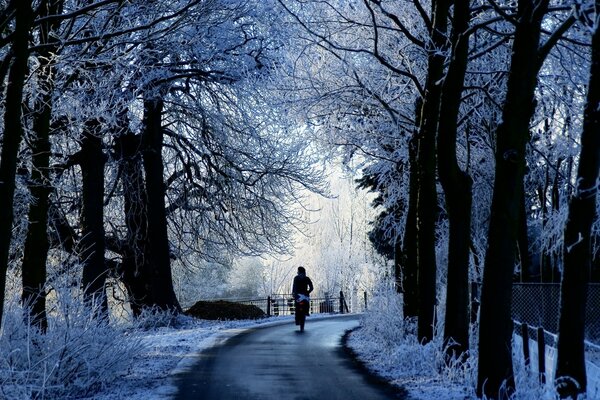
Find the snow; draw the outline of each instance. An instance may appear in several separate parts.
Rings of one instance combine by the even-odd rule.
[[[441,347],[438,339],[421,347],[410,341],[410,334],[391,348],[379,340],[374,340],[369,328],[357,330],[350,335],[348,344],[371,371],[392,383],[407,390],[412,400],[477,400],[474,390],[476,379],[476,361],[472,360],[465,368],[457,369],[441,367]],[[531,365],[526,370],[522,354],[522,338],[514,334],[513,341],[513,361],[517,384],[517,393],[514,400],[555,400],[552,379],[548,379],[545,385],[538,384],[537,351],[537,343],[530,338],[530,353]],[[598,355],[588,352],[586,356],[587,382],[587,399],[600,399],[600,364]],[[553,377],[556,359],[556,348],[546,345],[545,350],[545,372],[547,377]]]
[[[229,338],[248,329],[293,322],[293,316],[285,316],[262,320],[218,321],[199,320],[188,317],[178,317],[177,325],[173,327],[161,327],[139,332],[145,350],[134,360],[130,370],[124,372],[123,377],[115,384],[110,385],[104,390],[84,400],[160,400],[173,398],[177,391],[176,380],[178,375],[188,370],[193,366],[202,350],[221,344]],[[317,319],[330,315],[315,315],[310,318]]]
[[[179,317],[176,326],[154,328],[139,332],[145,350],[133,362],[132,368],[124,373],[118,384],[110,385],[103,391],[85,400],[118,400],[122,399],[139,400],[159,400],[172,398],[177,392],[176,381],[178,375],[187,371],[193,366],[202,350],[221,344],[229,338],[248,329],[292,322],[293,317],[287,316],[261,320],[229,321],[214,321],[198,320],[187,317]],[[382,340],[374,340],[368,329],[358,329],[349,336],[348,345],[370,370],[395,385],[402,386],[413,400],[462,400],[475,399],[474,390],[475,375],[474,368],[452,369],[439,367],[439,343],[435,342],[422,346],[410,341],[410,334],[394,347]],[[600,398],[600,366],[588,361],[588,399]],[[528,388],[518,399],[548,399],[549,388]],[[554,350],[547,347],[547,373],[551,374]],[[521,343],[516,335],[514,350],[516,361],[520,353]],[[532,361],[537,359],[535,342],[530,344]],[[537,372],[532,366],[530,376],[534,377]],[[330,317],[316,314],[313,318]],[[516,365],[516,371],[523,368]]]

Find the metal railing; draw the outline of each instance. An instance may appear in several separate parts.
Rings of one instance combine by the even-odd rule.
[[[233,301],[240,304],[253,305],[261,309],[268,316],[277,316],[294,315],[295,311],[295,303],[292,294],[273,294],[267,298],[247,299],[226,299],[229,301]],[[311,296],[310,301],[310,314],[329,313],[348,313],[349,309],[342,291],[339,296],[327,296],[315,297]]]

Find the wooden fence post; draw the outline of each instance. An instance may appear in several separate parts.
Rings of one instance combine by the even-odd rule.
[[[339,305],[339,311],[342,315],[344,312],[344,296],[343,291],[340,291],[340,295],[339,300],[340,304]]]
[[[271,296],[268,296],[267,299],[267,308],[266,306],[267,313],[266,313],[268,318],[269,317],[271,316]]]
[[[365,311],[368,309],[367,304],[367,293],[365,290],[364,295],[364,305]]]
[[[539,327],[537,330],[538,355],[538,362],[539,380],[541,384],[545,384],[546,379],[545,378],[545,336],[543,327]]]

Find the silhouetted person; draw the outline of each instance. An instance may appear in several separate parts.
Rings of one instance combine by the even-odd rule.
[[[298,272],[293,281],[292,292],[293,296],[296,301],[298,300],[298,295],[303,295],[308,296],[313,290],[313,284],[310,278],[306,276],[306,271],[303,266],[298,267]],[[307,311],[307,315],[309,314]]]

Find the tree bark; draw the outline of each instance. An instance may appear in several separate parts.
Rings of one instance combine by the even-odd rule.
[[[435,248],[435,233],[437,209],[436,172],[435,146],[439,112],[441,89],[440,81],[443,75],[443,69],[445,58],[443,50],[446,46],[446,36],[449,0],[435,0],[432,5],[433,25],[431,33],[431,40],[432,48],[429,49],[427,78],[418,136],[419,140],[418,156],[419,164],[419,189],[417,201],[418,275],[419,301],[418,332],[418,339],[420,343],[427,343],[433,339],[435,318],[437,270]]]
[[[409,142],[409,162],[410,166],[409,179],[409,198],[403,242],[402,260],[395,260],[396,263],[401,262],[402,266],[403,315],[404,319],[409,319],[418,317],[418,304],[419,300],[418,291],[417,236],[417,219],[416,215],[418,188],[418,177],[417,150],[416,137]]]
[[[591,227],[596,218],[596,202],[598,178],[600,167],[600,32],[599,26],[600,14],[596,14],[595,32],[592,37],[592,58],[581,142],[581,147],[575,191],[569,203],[569,215],[564,234],[564,265],[561,286],[561,292],[556,379],[557,388],[562,398],[574,398],[586,392],[587,383],[585,364],[584,334],[588,279],[591,266]],[[600,8],[600,0],[595,1],[596,13]]]
[[[22,266],[22,301],[24,308],[24,315],[26,322],[36,327],[45,333],[47,328],[46,308],[46,295],[44,287],[46,280],[46,264],[49,247],[48,232],[47,234],[50,186],[49,165],[50,151],[49,132],[50,110],[50,96],[43,95],[45,105],[36,112],[33,128],[36,135],[32,140],[32,168],[29,186],[31,197],[28,214],[28,227],[24,247]]]
[[[468,59],[469,38],[467,33],[469,22],[469,0],[454,0],[454,22],[452,38],[453,53],[443,85],[438,130],[438,170],[440,181],[444,190],[449,221],[448,262],[446,309],[445,316],[444,344],[447,363],[454,358],[461,360],[466,357],[469,347],[469,285],[468,281],[471,227],[472,178],[459,167],[456,155],[457,124]]]
[[[42,49],[37,57],[41,94],[34,107],[32,149],[32,168],[29,186],[32,200],[29,207],[28,218],[28,229],[24,246],[24,253],[22,265],[22,281],[23,287],[22,302],[25,307],[25,320],[45,333],[47,329],[46,304],[46,295],[44,287],[46,280],[46,264],[49,247],[48,226],[49,195],[51,190],[50,181],[50,153],[51,149],[49,140],[52,106],[52,94],[54,87],[54,66],[52,60],[53,55],[57,52],[57,45]],[[45,22],[40,25],[40,43],[45,44],[57,43],[50,35],[58,28],[59,22],[51,23]],[[62,1],[54,1],[45,4],[40,8],[41,16],[56,15],[62,10]]]
[[[528,230],[525,193],[524,190],[521,195],[519,214],[518,238],[517,242],[519,258],[521,266],[521,282],[531,282],[531,265],[529,251],[529,245]]]
[[[5,97],[4,125],[2,147],[0,158],[0,289],[0,325],[2,320],[6,285],[6,277],[12,233],[14,195],[18,153],[24,131],[21,123],[22,111],[23,90],[27,72],[27,65],[29,54],[29,36],[34,17],[31,0],[20,0],[15,2],[15,29],[11,48],[13,58],[9,73]]]
[[[93,305],[98,317],[108,317],[108,309],[105,286],[106,278],[108,273],[105,262],[104,206],[104,173],[105,157],[102,147],[102,139],[100,135],[100,123],[95,120],[90,120],[85,125],[81,142],[80,164],[82,172],[83,187],[82,192],[82,205],[81,218],[82,236],[79,243],[80,258],[83,265],[82,285],[86,301]]]
[[[149,291],[149,278],[151,269],[149,247],[147,209],[147,201],[143,175],[143,169],[141,153],[141,136],[135,134],[124,127],[125,131],[118,137],[116,143],[117,147],[116,152],[120,155],[122,181],[124,196],[124,213],[127,232],[124,246],[121,252],[122,258],[120,275],[127,289],[131,308],[135,317],[139,316],[144,308],[152,306],[152,300]],[[128,125],[128,121],[123,121],[124,126]]]
[[[501,122],[497,129],[496,140],[496,162],[494,186],[481,298],[477,395],[495,399],[509,398],[515,388],[512,360],[512,331],[511,308],[512,281],[516,257],[516,248],[525,163],[525,147],[529,137],[529,122],[534,110],[534,93],[541,64],[539,53],[541,22],[547,10],[548,0],[519,0],[515,33],[506,95]]]
[[[146,196],[148,201],[147,208],[149,238],[152,268],[150,279],[150,291],[154,304],[158,309],[180,311],[181,308],[175,295],[173,286],[170,263],[170,256],[165,205],[166,190],[163,175],[162,145],[163,141],[162,115],[163,103],[161,99],[153,98],[144,100],[144,129],[142,137],[143,160],[146,182]]]

